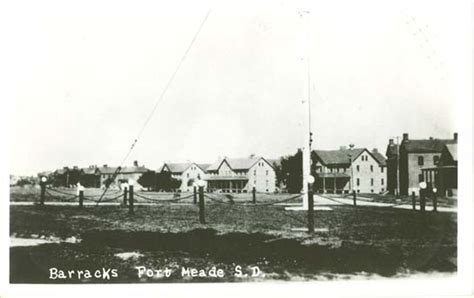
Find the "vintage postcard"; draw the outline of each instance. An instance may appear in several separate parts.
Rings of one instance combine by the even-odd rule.
[[[234,295],[261,290],[289,296],[297,289],[320,295],[469,295],[472,290],[472,95],[471,2],[346,1],[250,3],[127,3],[106,2],[77,4],[49,2],[3,3],[2,30],[7,86],[7,156],[9,184],[2,193],[5,213],[5,287],[2,295],[64,291],[81,293],[82,289],[137,294],[131,290],[146,283],[139,291],[179,295],[220,295],[232,288]]]

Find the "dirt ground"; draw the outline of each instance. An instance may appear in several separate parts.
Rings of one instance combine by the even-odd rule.
[[[304,232],[307,220],[306,211],[288,211],[280,205],[224,204],[210,200],[206,201],[206,224],[199,224],[197,205],[192,204],[192,199],[177,203],[166,203],[148,206],[136,206],[134,215],[129,215],[126,206],[87,206],[81,209],[76,206],[10,206],[10,235],[14,238],[33,238],[63,240],[73,237],[80,243],[55,243],[21,247],[11,247],[11,283],[143,282],[198,282],[288,280],[312,280],[354,277],[391,277],[406,276],[421,272],[455,272],[457,268],[456,253],[457,217],[455,213],[421,213],[410,210],[376,207],[331,206],[332,210],[315,212],[315,225],[317,232],[312,236]],[[108,280],[89,278],[54,280],[48,278],[52,267],[65,269],[92,270],[104,268],[113,268],[119,271],[118,277]],[[196,268],[221,268],[225,273],[224,278],[204,277],[181,277],[182,266]],[[156,269],[168,268],[174,272],[169,278],[138,276],[136,266]],[[249,275],[254,265],[264,274],[256,277],[235,277],[235,266],[241,266]],[[126,259],[117,257],[124,253],[131,253],[132,257]]]

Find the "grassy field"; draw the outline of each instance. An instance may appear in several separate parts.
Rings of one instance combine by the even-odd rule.
[[[135,215],[128,215],[127,208],[119,206],[88,206],[82,209],[75,206],[10,206],[10,236],[23,238],[66,239],[72,237],[82,239],[80,243],[60,243],[11,248],[11,282],[36,282],[45,283],[70,282],[167,282],[230,281],[330,279],[345,276],[403,276],[418,272],[455,272],[457,267],[456,262],[457,217],[455,213],[420,213],[402,209],[371,207],[331,206],[332,211],[315,211],[315,228],[327,228],[310,236],[303,231],[295,232],[293,228],[304,228],[307,220],[305,212],[286,211],[283,206],[265,204],[254,206],[250,204],[238,204],[249,199],[243,197],[230,204],[206,200],[206,224],[200,224],[198,218],[198,207],[189,198],[180,202],[146,206],[136,206]],[[116,268],[120,273],[118,278],[108,281],[92,279],[68,280],[57,281],[48,279],[49,267],[83,269]],[[182,265],[198,268],[210,268],[215,265],[226,272],[225,278],[184,279],[177,273]],[[145,266],[149,268],[172,268],[175,272],[169,279],[138,277],[135,266]],[[237,264],[246,269],[256,265],[265,273],[265,277],[251,278],[236,278],[232,273]],[[122,261],[116,254],[136,251],[139,256]],[[270,195],[264,200],[263,194],[260,202],[269,202],[277,200]]]

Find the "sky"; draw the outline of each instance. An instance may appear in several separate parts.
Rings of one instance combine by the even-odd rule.
[[[313,149],[335,149],[352,143],[357,147],[377,148],[384,153],[389,139],[409,132],[410,138],[450,138],[459,127],[456,115],[463,100],[455,88],[464,61],[457,56],[459,49],[465,47],[465,5],[446,2],[417,2],[334,1],[297,6],[281,2],[255,7],[227,7],[216,5],[187,7],[159,5],[141,2],[130,9],[118,1],[115,8],[100,4],[92,11],[89,2],[80,7],[67,7],[47,0],[44,5],[23,7],[21,1],[10,5],[10,13],[2,21],[1,39],[9,46],[3,61],[9,70],[7,85],[10,91],[8,140],[10,173],[28,175],[65,166],[119,165],[136,138],[208,11],[209,16],[124,165],[130,165],[135,160],[154,170],[165,162],[213,162],[221,156],[243,157],[253,154],[273,158],[293,153],[302,146],[307,125],[308,96],[311,102],[311,124],[314,135]]]

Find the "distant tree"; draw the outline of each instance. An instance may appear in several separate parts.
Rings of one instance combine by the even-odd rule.
[[[171,191],[176,189],[180,187],[181,183],[181,180],[173,178],[169,172],[160,172],[155,175],[156,177],[156,190],[160,191]]]
[[[281,163],[281,160],[284,158],[281,158],[280,161],[280,163],[274,162],[272,164],[273,168],[274,166],[275,173],[275,177],[276,183],[278,186],[284,183],[283,178]]]
[[[179,179],[171,178],[170,183],[170,189],[173,190],[179,189],[182,183],[183,182]]]
[[[27,177],[28,178],[21,178],[17,181],[16,185],[18,186],[33,185],[34,183],[34,182],[31,178]]]
[[[157,173],[154,171],[148,171],[141,175],[137,181],[138,183],[149,190],[152,189],[156,188],[156,184],[157,176],[156,178]]]
[[[301,191],[303,182],[302,171],[302,152],[300,148],[294,155],[285,156],[281,160],[281,165],[279,171],[277,171],[277,183],[283,182],[287,189],[289,193],[298,193]]]
[[[80,170],[76,168],[72,168],[74,169],[70,169],[68,175],[69,173],[69,175],[66,187],[69,187],[69,185],[76,185],[79,181],[80,183]]]

